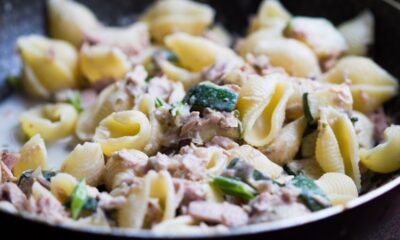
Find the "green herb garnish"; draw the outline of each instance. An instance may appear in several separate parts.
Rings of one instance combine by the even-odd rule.
[[[224,193],[232,196],[241,198],[245,200],[250,200],[254,198],[257,194],[257,192],[254,188],[247,184],[241,181],[236,179],[219,176],[215,177],[214,176],[212,183],[216,186]]]

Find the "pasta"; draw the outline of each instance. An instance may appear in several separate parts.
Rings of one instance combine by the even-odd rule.
[[[316,143],[315,157],[322,169],[326,172],[337,172],[345,174],[351,177],[355,183],[358,189],[360,189],[360,185],[359,152],[357,141],[357,139],[354,128],[348,116],[338,111],[328,107],[323,109],[321,114],[321,118],[318,123],[318,135]]]
[[[185,0],[168,0],[166,1],[158,1],[146,11],[142,17],[142,20],[148,23],[150,27],[150,32],[153,38],[159,42],[163,42],[165,36],[177,32],[185,32],[194,35],[201,35],[206,28],[212,23],[214,16],[214,11],[209,6],[202,4]]]
[[[27,170],[34,170],[38,168],[46,169],[47,161],[47,152],[45,144],[43,140],[39,134],[35,135],[28,141],[23,145],[20,151],[20,157],[13,167],[13,173],[16,177],[20,177],[23,172]]]
[[[18,96],[16,113],[22,109],[17,130],[10,127],[12,145],[0,148],[0,210],[70,227],[115,232],[149,232],[157,237],[228,234],[234,229],[256,224],[269,226],[270,222],[309,215],[332,206],[345,205],[381,183],[382,174],[397,174],[400,170],[400,126],[395,124],[396,119],[386,115],[384,104],[395,96],[398,90],[397,79],[367,56],[369,46],[373,43],[374,21],[372,13],[366,12],[336,27],[327,19],[292,15],[278,0],[264,0],[248,26],[246,35],[242,39],[214,20],[215,10],[201,1],[181,0],[160,0],[150,4],[136,21],[128,22],[131,18],[123,18],[124,26],[104,26],[86,6],[71,0],[47,0],[50,38],[36,35],[19,37],[17,44],[22,62],[21,84],[24,91]],[[29,139],[25,144],[22,135]],[[28,96],[37,97],[32,102]]]
[[[69,135],[73,132],[78,116],[77,112],[71,105],[62,103],[56,104],[48,104],[43,106],[39,106],[28,111],[23,113],[20,118],[21,126],[24,133],[29,137],[31,137],[39,133],[45,141],[48,142],[54,141],[65,137]]]
[[[385,141],[371,149],[362,149],[360,153],[361,155],[361,163],[370,169],[376,172],[383,173],[389,173],[400,169],[399,155],[399,151],[398,147],[400,127],[396,125],[393,125],[387,128],[386,128],[384,133]]]
[[[97,128],[93,139],[100,144],[104,154],[109,157],[114,152],[125,148],[128,149],[135,149],[142,150],[150,139],[151,131],[151,127],[149,121],[145,115],[138,111],[131,110],[129,111],[123,111],[110,114],[109,116],[102,120]]]
[[[265,79],[258,77],[254,77],[244,84],[241,89],[237,105],[237,109],[240,111],[243,124],[244,134],[244,139],[251,145],[258,147],[266,145],[272,141],[277,135],[283,124],[285,116],[285,108],[288,100],[293,91],[288,84],[283,81],[279,81],[280,75],[270,75]]]
[[[105,166],[105,162],[102,150],[99,144],[86,142],[82,145],[77,145],[74,150],[70,153],[64,161],[61,167],[61,171],[69,174],[79,179],[85,178],[88,184],[94,186],[100,185],[103,173]]]
[[[321,81],[333,83],[341,83],[348,82],[353,96],[355,110],[365,113],[370,112],[375,110],[385,102],[397,93],[398,84],[396,79],[371,60],[367,58],[363,57],[350,56],[341,59],[336,65],[321,78]]]
[[[22,78],[24,89],[30,96],[41,98],[49,98],[52,93],[64,89],[77,87],[79,82],[78,56],[77,52],[73,46],[67,42],[59,40],[53,40],[40,36],[33,35],[19,38],[17,42],[17,46],[22,60],[24,64]]]

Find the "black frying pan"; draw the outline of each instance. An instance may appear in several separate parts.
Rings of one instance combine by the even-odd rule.
[[[305,217],[278,222],[234,229],[231,235],[216,237],[220,239],[363,239],[369,240],[376,239],[385,240],[400,239],[400,177],[395,179],[377,189],[362,196],[346,208],[340,207],[327,209]],[[281,0],[294,15],[319,16],[326,17],[335,23],[339,23],[352,17],[367,8],[373,11],[376,19],[376,41],[370,55],[382,66],[400,79],[400,29],[398,25],[400,21],[400,5],[392,0]],[[15,41],[18,36],[33,33],[46,33],[46,12],[44,0],[0,0],[0,99],[4,99],[12,93],[2,80],[9,75],[17,75],[20,70],[20,63],[15,51]],[[1,230],[0,239],[6,238],[55,239],[59,240],[64,239],[125,239],[129,238],[146,239],[158,237],[144,231],[134,233],[122,231],[108,232],[99,232],[92,229],[81,231],[54,226],[0,212],[0,226]],[[108,24],[117,25],[127,25],[153,1],[145,0],[86,0],[82,1],[91,8],[101,20]],[[232,32],[236,34],[242,34],[248,23],[248,15],[255,13],[260,1],[256,0],[211,0],[207,2],[217,10],[217,21],[221,22]],[[385,106],[386,111],[396,122],[400,122],[400,98],[396,98]],[[393,176],[381,176],[387,179]]]

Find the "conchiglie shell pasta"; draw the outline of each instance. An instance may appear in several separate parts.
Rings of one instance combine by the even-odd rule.
[[[258,55],[263,55],[267,56],[271,65],[275,67],[280,67],[284,69],[287,73],[293,76],[299,77],[303,77],[318,76],[321,72],[318,61],[316,57],[312,51],[305,45],[297,40],[291,39],[272,39],[258,42],[251,53]]]
[[[353,110],[352,117],[357,119],[358,120],[354,123],[354,127],[357,135],[357,139],[360,147],[362,148],[369,149],[373,147],[375,142],[374,139],[374,125],[369,118],[365,115],[359,112]]]
[[[57,140],[65,137],[73,133],[74,128],[78,117],[77,113],[73,106],[69,104],[60,103],[56,104],[48,104],[36,107],[29,110],[23,113],[20,117],[20,121],[23,132],[29,137],[31,137],[36,134],[40,134],[45,141],[49,142]]]
[[[250,34],[241,42],[239,42],[238,51],[241,56],[244,57],[249,53],[254,53],[256,47],[259,42],[268,40],[275,39],[283,38],[282,29],[276,28],[265,28],[267,29],[262,29],[257,31]]]
[[[283,76],[275,74],[264,78],[256,76],[244,83],[241,89],[237,105],[237,108],[240,112],[242,119],[244,134],[244,140],[250,145],[259,147],[264,146],[271,142],[278,134],[283,124],[285,117],[285,110],[286,104],[293,91],[289,84],[284,81],[280,81]]]
[[[351,178],[343,174],[339,173],[326,173],[320,178],[315,182],[322,191],[326,194],[328,198],[331,202],[333,206],[343,204],[358,197],[358,193],[357,188]]]
[[[68,0],[48,0],[47,4],[49,15],[49,20],[48,18],[50,36],[56,38],[64,40],[69,42],[73,44],[77,47],[82,43],[85,37],[85,33],[86,31],[98,28],[100,25],[96,17],[88,8],[81,4],[74,1]]]
[[[242,146],[235,148],[231,149],[228,151],[230,158],[230,159],[237,158],[251,165],[256,169],[265,174],[272,177],[273,178],[278,178],[282,172],[284,170],[280,166],[270,160],[262,153],[258,150],[248,145],[242,145]]]
[[[250,33],[260,29],[271,28],[279,28],[282,30],[290,19],[291,15],[282,5],[278,0],[264,0],[259,8],[256,16],[251,23],[250,28]]]
[[[80,65],[81,70],[84,76],[92,83],[101,80],[117,80],[123,78],[128,71],[132,67],[130,63],[127,56],[119,48],[106,45],[97,45],[93,46],[85,45],[81,48],[79,57]]]
[[[151,127],[149,121],[146,116],[141,112],[133,110],[128,111],[115,112],[100,122],[100,125],[96,129],[95,137],[93,137],[94,141],[98,142],[101,146],[105,155],[110,156],[112,152],[124,149],[135,149],[142,150],[148,142],[151,136]]]
[[[75,130],[76,134],[80,140],[89,140],[93,137],[95,130],[99,123],[103,119],[113,112],[126,110],[132,108],[134,103],[134,97],[130,94],[126,88],[127,83],[124,81],[118,82],[109,86],[101,92],[97,99],[95,103],[81,113],[78,119],[77,125]]]
[[[27,94],[34,97],[47,98],[53,93],[60,90],[68,88],[73,88],[78,86],[79,75],[78,60],[78,55],[76,49],[68,43],[60,40],[52,40],[41,36],[33,35],[29,36],[18,38],[17,45],[23,64],[23,69],[22,84]]]
[[[20,177],[23,172],[27,170],[36,170],[39,166],[42,170],[46,170],[47,160],[47,152],[45,144],[43,140],[39,134],[33,136],[30,140],[23,145],[20,151],[20,157],[13,167],[13,172],[16,177]]]
[[[61,167],[61,171],[69,174],[79,179],[86,179],[87,184],[94,186],[100,185],[102,179],[102,175],[105,168],[105,162],[102,150],[99,144],[87,142],[82,145],[77,145],[74,150],[70,153],[64,161]]]
[[[33,198],[37,201],[41,198],[55,198],[50,191],[39,183],[40,182],[35,181],[32,186],[32,194]]]
[[[328,107],[321,110],[321,117],[318,124],[318,135],[316,143],[316,149],[315,156],[317,161],[325,172],[337,172],[345,174],[352,178],[359,190],[360,186],[360,171],[358,163],[360,158],[359,153],[357,138],[354,128],[349,118],[346,114],[342,113],[337,110]]]
[[[127,228],[138,229],[144,227],[145,222],[144,222],[149,200],[152,198],[158,199],[158,200],[163,211],[162,221],[174,218],[176,209],[175,194],[174,186],[170,174],[166,171],[162,171],[158,173],[151,171],[144,177],[143,184],[139,187],[132,189],[124,206],[119,210],[117,215],[118,225],[123,228]]]
[[[297,174],[300,174],[305,176],[314,180],[319,179],[324,173],[317,161],[313,158],[304,158],[304,159],[289,161],[291,162],[287,163],[287,167],[293,171]]]
[[[239,61],[241,61],[239,57],[230,49],[226,47],[221,46],[207,39],[200,37],[192,36],[188,34],[184,33],[175,33],[166,37],[165,42],[167,47],[173,51],[177,56],[181,65],[191,71],[197,72],[203,70],[204,68],[216,63],[217,59],[236,59]]]
[[[294,158],[296,154],[299,150],[301,143],[303,134],[307,126],[307,122],[303,116],[301,118],[289,123],[282,128],[276,138],[268,145],[260,148],[260,149],[269,159],[278,164],[282,166]]]
[[[170,62],[166,60],[160,60],[159,63],[161,71],[165,74],[167,78],[172,80],[181,82],[184,86],[186,90],[190,89],[190,87],[197,83],[201,81],[201,76],[200,72],[191,72],[185,69],[175,65]]]
[[[364,113],[373,111],[380,107],[383,103],[393,97],[397,93],[398,85],[397,80],[387,72],[371,60],[368,58],[362,57],[350,56],[341,59],[336,65],[336,66],[323,75],[321,81],[333,83],[349,83],[352,92],[354,103],[354,109]]]
[[[207,5],[191,1],[183,0],[166,0],[162,1],[158,1],[147,10],[142,18],[142,20],[148,23],[150,28],[150,32],[153,38],[158,42],[163,42],[165,36],[177,32],[185,32],[192,35],[201,35],[213,21],[214,15],[214,10]]]
[[[50,184],[50,188],[51,192],[61,203],[65,203],[69,197],[70,197],[78,183],[77,179],[69,174],[65,173],[58,173],[57,175],[51,178]]]
[[[392,125],[384,130],[384,141],[375,147],[371,149],[362,149],[360,154],[362,164],[372,171],[382,173],[388,173],[393,172],[400,169],[400,126],[396,125]]]

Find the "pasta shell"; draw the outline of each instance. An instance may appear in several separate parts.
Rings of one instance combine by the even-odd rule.
[[[302,77],[319,76],[321,72],[318,61],[314,53],[305,45],[297,40],[281,38],[282,39],[271,39],[258,42],[255,47],[252,53],[256,55],[263,55],[267,56],[271,65],[275,67],[281,67],[290,75],[298,77]]]
[[[159,63],[161,70],[167,77],[169,79],[176,81],[182,82],[186,90],[190,89],[190,87],[197,83],[201,81],[201,74],[198,72],[191,72],[185,69],[175,65],[170,62],[166,60],[160,60]]]
[[[353,126],[347,114],[341,113],[337,110],[328,107],[321,110],[321,117],[318,124],[318,135],[316,143],[316,151],[315,156],[322,169],[326,172],[337,172],[345,174],[352,178],[359,190],[361,186],[360,171],[358,163],[360,158],[356,134]]]
[[[113,112],[127,110],[132,108],[134,104],[134,97],[127,91],[127,82],[118,82],[109,86],[101,92],[97,99],[95,103],[81,113],[78,119],[77,125],[75,130],[76,134],[80,140],[89,140],[93,137],[96,128],[102,120]]]
[[[396,125],[392,125],[386,128],[384,132],[384,141],[375,147],[371,149],[362,149],[360,153],[361,157],[361,163],[369,169],[375,172],[384,173],[388,173],[393,172],[400,169],[400,150],[399,146],[400,142],[400,126]]]
[[[17,46],[23,63],[23,73],[22,82],[25,92],[33,97],[48,98],[51,93],[64,89],[77,87],[79,82],[78,55],[76,49],[68,43],[60,40],[53,40],[40,36],[32,35],[30,36],[20,37],[17,42]]]
[[[70,153],[64,161],[61,167],[61,171],[70,174],[78,179],[86,179],[87,184],[94,186],[100,185],[102,179],[102,175],[105,168],[105,162],[102,150],[99,144],[87,142],[82,145],[77,145],[74,150]]]
[[[326,82],[335,83],[337,84],[346,82],[349,84],[353,97],[355,110],[365,113],[373,111],[380,107],[385,102],[397,94],[398,84],[396,79],[370,59],[364,57],[348,56],[350,57],[345,57],[338,61],[336,65],[322,76],[321,81]]]
[[[207,26],[211,25],[215,14],[213,9],[207,5],[191,1],[183,0],[167,0],[163,1],[158,1],[147,10],[141,19],[150,25],[150,32],[153,38],[158,42],[162,43],[165,36],[177,32],[185,32],[192,35],[201,35],[206,30]]]
[[[72,105],[68,104],[60,103],[55,104],[48,104],[36,107],[29,110],[23,113],[20,117],[20,121],[23,132],[29,137],[31,137],[37,134],[40,134],[46,142],[51,142],[65,137],[73,133],[74,128],[77,121],[78,115],[76,111]]]
[[[369,149],[373,147],[375,143],[374,138],[374,125],[368,117],[360,112],[354,111],[353,110],[352,117],[357,119],[358,120],[354,123],[354,127],[356,132],[358,142],[360,147],[362,148]]]
[[[258,150],[248,145],[242,145],[242,146],[228,150],[229,155],[230,159],[237,158],[251,165],[256,169],[261,172],[275,179],[279,177],[281,174],[283,170],[280,166],[270,160],[263,154]]]
[[[95,15],[85,6],[77,2],[69,0],[47,0],[48,13],[49,19],[48,18],[50,36],[54,38],[62,39],[71,43],[78,48],[85,38],[85,32],[89,30],[98,28],[100,25]]]
[[[96,128],[96,132],[93,140],[97,142],[101,145],[103,152],[106,156],[110,156],[114,152],[123,149],[135,149],[142,150],[148,142],[151,136],[151,127],[149,121],[145,115],[141,112],[133,110],[128,111],[114,112],[100,122],[99,126]]]
[[[322,191],[326,194],[328,198],[331,202],[333,206],[344,204],[349,201],[354,199],[358,197],[358,193],[357,188],[353,180],[349,177],[343,174],[339,173],[327,173],[322,176],[315,182]]]
[[[286,26],[287,22],[291,19],[291,15],[278,0],[264,0],[260,6],[258,10],[257,15],[251,23],[250,28],[250,32],[256,31],[260,29],[271,28],[281,28],[281,30]]]
[[[255,48],[259,42],[263,41],[276,39],[283,38],[282,29],[280,28],[266,28],[264,29],[258,30],[248,35],[243,41],[239,43],[238,51],[241,56],[244,57],[249,53],[254,53],[254,52],[256,48]]]
[[[50,191],[46,189],[46,188],[36,181],[35,181],[32,186],[32,194],[33,198],[37,201],[41,198],[54,198],[54,197]]]
[[[241,89],[237,106],[237,108],[241,113],[244,132],[244,140],[249,144],[253,146],[264,146],[271,142],[278,134],[283,124],[285,117],[285,112],[286,104],[293,91],[287,83],[283,81],[277,81],[282,76],[278,75],[270,75],[264,78],[259,77],[253,78],[246,82]]]
[[[46,170],[47,160],[47,152],[45,144],[43,140],[39,134],[32,137],[29,141],[24,144],[20,150],[20,157],[13,167],[13,172],[15,177],[19,178],[24,171],[29,170],[36,170],[39,166],[42,170]]]
[[[374,27],[375,23],[373,14],[369,11],[365,11],[360,14],[354,18],[347,21],[339,25],[338,29],[344,37],[348,45],[348,49],[346,52],[347,55],[359,55],[363,56],[367,55],[368,51],[368,47],[374,43]]]
[[[163,213],[162,221],[174,218],[176,209],[175,196],[175,191],[170,174],[166,171],[162,171],[158,173],[151,171],[145,175],[145,177],[141,187],[133,189],[129,195],[126,204],[118,212],[118,223],[120,227],[138,229],[144,227],[144,220],[150,198],[155,198],[159,200]]]
[[[192,36],[188,34],[184,33],[175,33],[166,37],[165,42],[166,46],[174,52],[177,56],[180,62],[179,62],[181,66],[191,71],[197,72],[203,70],[204,68],[216,63],[217,60],[224,59],[235,59],[240,62],[242,62],[238,56],[230,49],[219,45],[207,39],[200,37]]]
[[[117,80],[123,78],[128,71],[131,67],[128,57],[123,53],[121,49],[116,47],[105,45],[95,45],[93,46],[85,45],[81,48],[79,56],[80,66],[83,75],[92,83],[102,80]]]
[[[302,117],[284,126],[279,132],[276,138],[268,145],[260,148],[260,149],[269,159],[278,164],[282,166],[294,158],[300,147],[303,134],[307,126],[307,122],[304,117]]]
[[[333,24],[326,19],[322,18],[302,17],[293,17],[285,30],[285,35],[296,39],[304,43],[311,48],[320,60],[340,56],[343,52],[347,50],[347,44],[344,38],[339,31],[335,28]]]
[[[223,150],[221,148],[215,147],[208,147],[207,150],[208,157],[207,172],[212,175],[217,175],[221,173],[221,172],[225,167],[227,163],[227,158],[224,154]]]
[[[294,160],[289,162],[286,166],[292,171],[298,175],[300,174],[305,176],[314,180],[319,179],[324,173],[317,161],[313,158],[304,158],[306,159]]]
[[[315,157],[316,142],[318,134],[318,132],[317,131],[313,131],[313,132],[307,135],[302,139],[301,146],[301,153],[304,158],[311,158]]]
[[[64,204],[71,195],[75,189],[75,188],[78,184],[78,183],[77,179],[69,174],[65,173],[58,173],[57,175],[51,178],[50,184],[50,188],[51,192],[60,202]]]

